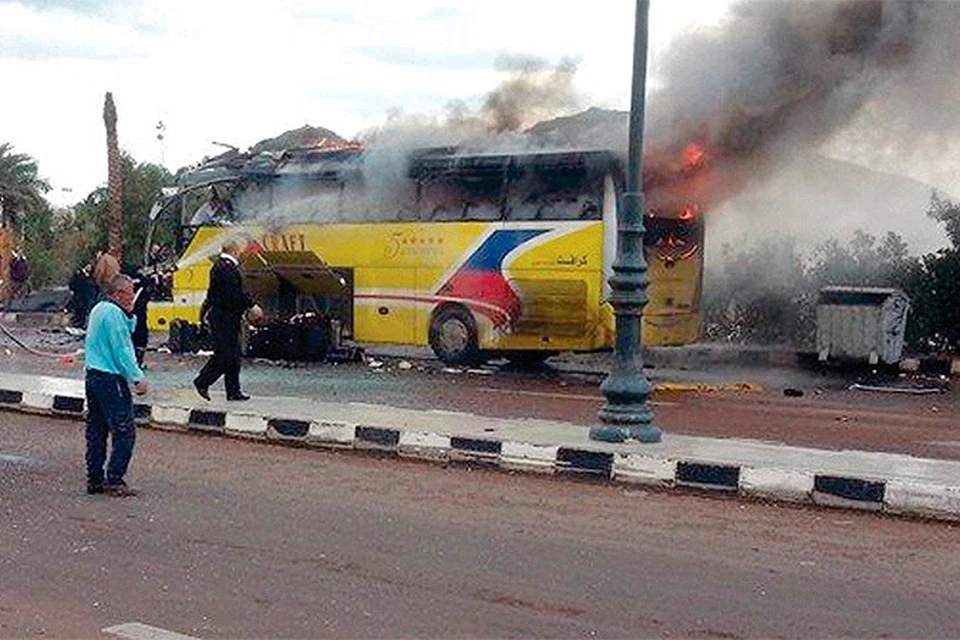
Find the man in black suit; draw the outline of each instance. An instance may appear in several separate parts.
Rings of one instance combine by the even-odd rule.
[[[248,400],[249,396],[241,393],[239,376],[241,365],[240,329],[244,314],[249,310],[251,319],[255,321],[262,317],[262,312],[249,293],[244,292],[239,264],[240,245],[233,240],[224,244],[221,254],[211,269],[209,286],[205,306],[213,340],[214,353],[194,380],[195,389],[203,398],[210,400],[209,387],[224,375],[227,400],[234,401]]]

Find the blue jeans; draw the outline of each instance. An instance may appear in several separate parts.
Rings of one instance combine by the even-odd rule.
[[[121,376],[96,370],[87,370],[85,386],[87,406],[86,431],[86,457],[87,479],[90,484],[102,484],[104,480],[104,464],[106,460],[108,434],[112,442],[112,448],[106,472],[106,483],[117,484],[122,482],[132,455],[136,434],[131,393],[127,381]]]

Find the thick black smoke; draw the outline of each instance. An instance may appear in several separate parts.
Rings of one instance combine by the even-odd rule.
[[[780,160],[794,158],[799,153],[814,151],[848,128],[867,111],[884,111],[889,118],[909,121],[909,130],[956,131],[958,120],[952,96],[957,93],[956,35],[960,17],[960,3],[898,0],[830,0],[796,1],[747,0],[732,6],[731,15],[719,26],[679,38],[654,67],[658,88],[650,97],[646,131],[651,149],[675,155],[688,142],[704,143],[717,178],[712,182],[718,190],[708,196],[714,205],[736,194],[749,181],[759,180],[776,168]],[[889,131],[877,131],[876,140],[879,145]]]

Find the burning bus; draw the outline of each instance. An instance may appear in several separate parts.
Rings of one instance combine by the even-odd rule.
[[[211,262],[226,239],[238,239],[247,247],[241,260],[246,286],[261,300],[267,318],[275,324],[315,323],[326,335],[321,347],[309,350],[287,339],[284,351],[292,356],[316,353],[343,339],[359,343],[428,346],[446,363],[461,366],[497,356],[530,363],[563,351],[592,351],[612,348],[615,327],[608,282],[616,252],[616,217],[624,183],[624,166],[615,153],[601,150],[530,153],[466,153],[453,147],[412,151],[371,150],[350,144],[252,155],[233,153],[193,170],[153,208],[154,222],[176,219],[180,227],[171,299],[150,303],[149,322],[152,330],[168,330],[174,322],[199,323]],[[696,341],[700,335],[703,261],[703,226],[699,209],[670,190],[676,178],[650,173],[646,249],[651,278],[643,328],[645,345],[680,345]]]

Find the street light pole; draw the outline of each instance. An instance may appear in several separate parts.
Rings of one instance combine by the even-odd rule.
[[[645,375],[642,360],[641,329],[643,309],[647,301],[645,291],[648,285],[647,266],[643,251],[644,228],[643,217],[645,208],[642,187],[642,167],[649,0],[637,0],[631,108],[629,126],[629,145],[626,187],[618,217],[618,253],[610,280],[612,304],[616,320],[616,329],[614,362],[610,374],[600,387],[607,401],[599,413],[602,425],[591,428],[590,439],[611,442],[634,440],[644,442],[659,442],[661,431],[652,425],[653,412],[649,402],[651,386]]]

